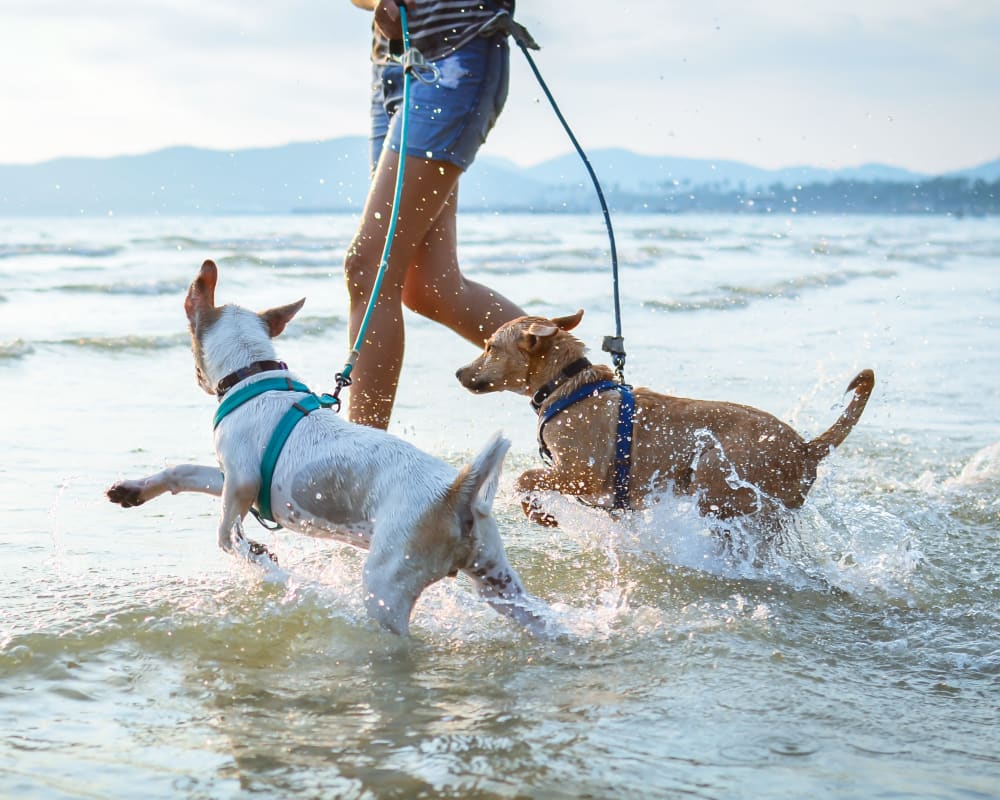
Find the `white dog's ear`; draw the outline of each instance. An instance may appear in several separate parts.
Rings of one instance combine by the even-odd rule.
[[[214,262],[210,260],[205,260],[202,265],[198,275],[190,286],[185,301],[185,311],[190,322],[194,325],[198,317],[203,317],[208,314],[215,311],[215,302],[214,297],[218,276],[218,271]]]
[[[584,313],[585,312],[581,309],[574,314],[562,317],[553,318],[553,323],[563,330],[568,331],[574,329],[580,322]]]
[[[270,337],[273,338],[282,333],[288,323],[303,306],[305,302],[305,297],[298,301],[284,306],[277,307],[261,312],[259,316],[263,319],[268,329]]]
[[[503,461],[511,443],[498,431],[473,462],[462,469],[451,488],[451,493],[455,496],[457,510],[462,523],[463,531],[471,530],[476,517],[489,516],[498,488]]]

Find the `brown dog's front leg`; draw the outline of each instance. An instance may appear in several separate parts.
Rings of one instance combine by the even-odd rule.
[[[521,503],[525,516],[531,521],[547,527],[558,527],[558,521],[554,516],[542,509],[539,495],[540,491],[559,491],[551,481],[547,470],[543,469],[527,470],[519,476],[515,483],[515,488],[521,496]]]

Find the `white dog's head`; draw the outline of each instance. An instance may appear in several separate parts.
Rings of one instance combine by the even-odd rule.
[[[217,384],[223,377],[256,361],[273,360],[275,355],[271,339],[279,335],[305,302],[304,298],[296,302],[257,313],[232,304],[215,307],[215,292],[218,276],[218,269],[213,261],[206,260],[189,288],[184,305],[190,325],[197,383],[209,394],[215,394]]]

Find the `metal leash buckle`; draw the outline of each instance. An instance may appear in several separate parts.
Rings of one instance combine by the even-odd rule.
[[[352,382],[351,378],[343,373],[336,373],[335,378],[336,386],[332,394],[324,393],[319,398],[321,405],[328,408],[333,408],[336,413],[339,413],[341,409],[341,401],[339,397],[341,390],[345,387],[350,386]]]
[[[624,384],[624,371],[626,355],[624,348],[624,341],[622,336],[605,336],[603,340],[602,350],[611,354],[612,361],[615,369],[615,376],[618,383]]]
[[[420,51],[411,47],[405,51],[399,59],[404,71],[408,73],[426,85],[432,85],[438,82],[440,78],[440,71],[436,65],[427,61]]]

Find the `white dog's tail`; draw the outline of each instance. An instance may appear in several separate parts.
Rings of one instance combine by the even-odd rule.
[[[499,482],[503,461],[512,443],[498,431],[464,472],[464,488],[472,493],[473,510],[483,514],[489,514],[499,486]]]

